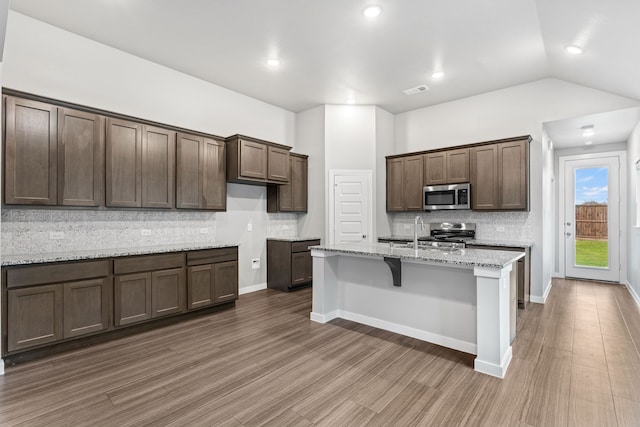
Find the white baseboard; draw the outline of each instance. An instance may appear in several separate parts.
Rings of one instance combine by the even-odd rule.
[[[552,273],[551,277],[554,278],[564,278],[564,274],[563,276],[562,274],[558,272],[553,272],[555,273]]]
[[[489,362],[482,361],[477,358],[474,361],[474,370],[485,374],[500,378],[504,378],[505,374],[510,363],[512,359],[512,348],[513,347],[509,346],[499,366]]]
[[[550,280],[547,285],[542,297],[531,295],[530,297],[530,301],[535,303],[544,304],[546,303],[546,300],[552,287],[552,281]]]
[[[241,295],[258,291],[262,290],[267,289],[267,282],[251,286],[244,287],[240,287],[239,290],[239,295]]]
[[[314,312],[310,312],[310,320],[311,320],[318,323],[326,323],[340,316],[338,315],[338,311],[333,311],[326,314],[322,314]]]
[[[625,281],[625,285],[632,297],[638,306],[640,306],[640,297],[638,294],[628,281]]]
[[[477,354],[477,346],[475,343],[467,342],[406,326],[367,316],[353,313],[341,310],[337,310],[337,316],[341,318],[370,326],[407,336],[425,341],[471,354]]]

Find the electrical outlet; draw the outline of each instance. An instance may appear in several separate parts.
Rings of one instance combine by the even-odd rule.
[[[65,238],[65,236],[64,232],[50,232],[49,235],[49,239],[52,240],[61,240]]]
[[[205,227],[201,228],[200,229],[200,233],[203,234],[207,234],[209,233],[209,229]]]
[[[411,225],[407,224],[405,224],[403,225],[404,229],[405,230],[409,230],[411,229]]]
[[[250,232],[252,231],[252,223],[249,222],[247,225],[247,231]]]
[[[141,235],[144,236],[150,236],[152,233],[151,229],[141,229]]]
[[[283,230],[288,230],[289,228],[289,226],[287,225],[283,225]]]
[[[256,259],[252,259],[251,262],[252,269],[259,269],[260,267],[260,259],[258,258]]]
[[[506,230],[504,226],[497,226],[496,229],[497,232],[505,232],[505,230]]]

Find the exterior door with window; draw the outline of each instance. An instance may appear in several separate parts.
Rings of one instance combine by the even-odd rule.
[[[618,156],[591,158],[564,160],[565,182],[564,221],[561,225],[565,242],[565,273],[567,277],[616,282],[620,280],[620,169]]]

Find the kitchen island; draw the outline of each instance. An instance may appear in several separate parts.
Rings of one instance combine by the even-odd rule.
[[[510,273],[513,265],[524,254],[497,250],[461,249],[454,250],[401,248],[383,244],[360,243],[316,246],[312,247],[314,281],[311,320],[322,323],[341,318],[401,334],[476,355],[474,370],[503,379],[511,359],[511,348],[509,336],[510,310]]]

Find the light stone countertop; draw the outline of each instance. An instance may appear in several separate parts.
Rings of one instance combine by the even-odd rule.
[[[483,246],[501,246],[506,247],[525,248],[529,248],[533,246],[535,242],[529,241],[501,240],[484,239],[474,239],[466,242],[467,244]],[[403,241],[410,242],[414,240],[412,236],[399,236],[381,236],[377,238],[380,239],[398,241]],[[420,238],[425,236],[419,236]]]
[[[230,247],[238,246],[238,243],[234,243],[212,242],[213,243],[196,243],[190,244],[186,243],[169,245],[161,245],[141,247],[115,248],[45,253],[33,254],[11,255],[2,255],[2,267],[9,266],[68,261],[83,260],[128,256],[188,251]]]
[[[508,251],[475,249],[450,249],[446,250],[440,249],[420,249],[391,247],[388,243],[355,243],[353,244],[341,244],[312,246],[310,250],[376,257],[394,257],[409,260],[421,261],[434,264],[441,264],[456,267],[471,268],[475,267],[496,268],[500,269],[522,257],[524,253]]]
[[[268,237],[267,240],[275,241],[294,242],[313,240],[321,240],[321,238],[320,237],[300,236],[294,237],[278,236],[276,237]]]

